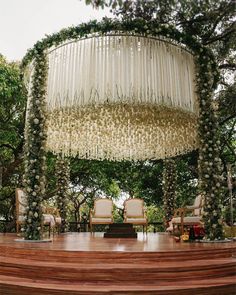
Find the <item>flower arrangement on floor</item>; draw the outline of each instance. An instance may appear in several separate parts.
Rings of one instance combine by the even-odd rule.
[[[190,241],[189,240],[189,234],[185,232],[182,236],[181,234],[181,241],[186,242]]]
[[[201,226],[195,225],[190,227],[186,230],[185,231],[183,235],[181,235],[180,231],[176,230],[174,233],[174,240],[177,242],[183,241],[184,242],[198,241],[203,239],[205,235],[205,231],[203,227]]]

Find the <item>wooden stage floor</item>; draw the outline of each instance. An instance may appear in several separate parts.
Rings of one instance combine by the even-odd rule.
[[[115,295],[119,294],[148,295],[154,294],[159,295],[184,295],[188,294],[215,295],[236,295],[236,242],[218,243],[195,243],[184,242],[176,243],[173,237],[165,233],[150,233],[146,234],[138,233],[138,239],[116,238],[103,238],[103,233],[68,233],[54,236],[52,242],[44,243],[17,242],[18,237],[14,234],[0,234],[0,295],[54,295],[58,294],[65,295],[100,295],[104,294]]]
[[[14,234],[0,234],[0,246],[7,246],[16,248],[29,249],[61,250],[68,251],[101,251],[136,252],[158,252],[181,251],[189,251],[198,250],[198,251],[214,249],[232,249],[236,250],[236,242],[218,243],[185,242],[181,242],[177,243],[172,236],[166,233],[147,233],[149,234],[138,233],[138,239],[120,238],[103,238],[103,233],[99,233],[97,232],[93,234],[86,232],[84,233],[69,233],[56,235],[52,238],[52,242],[46,243],[41,243],[19,242],[15,239],[21,239]]]

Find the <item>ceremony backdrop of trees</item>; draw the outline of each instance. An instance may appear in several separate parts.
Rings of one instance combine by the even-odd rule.
[[[227,163],[231,163],[234,178],[236,171],[236,91],[235,74],[236,64],[235,60],[236,52],[236,46],[235,1],[209,0],[167,0],[145,1],[141,0],[135,1],[118,1],[89,0],[85,2],[98,8],[109,6],[114,16],[124,20],[128,19],[141,18],[147,21],[154,20],[158,23],[167,23],[177,27],[181,31],[196,37],[203,44],[210,47],[216,56],[221,76],[220,83],[214,98],[214,102],[218,116],[221,138],[221,151],[220,156],[224,165],[224,179],[221,184],[225,191],[225,197],[224,204],[227,208],[229,204],[227,184]],[[70,161],[70,189],[68,195],[69,221],[80,221],[81,212],[88,214],[88,208],[91,207],[95,198],[102,195],[109,196],[117,200],[122,195],[143,198],[149,208],[148,213],[149,221],[158,221],[163,220],[163,191],[162,187],[163,161],[127,162],[116,162],[83,160],[74,157]],[[9,230],[14,229],[15,203],[15,188],[22,186],[23,166],[24,125],[27,94],[18,62],[9,62],[0,54],[0,218],[9,222]],[[199,151],[195,150],[191,153],[176,158],[177,168],[176,198],[175,207],[191,203],[196,193],[196,182],[198,177],[197,160]],[[56,203],[56,182],[55,169],[56,157],[49,153],[47,159],[47,179],[46,190],[44,198],[46,203],[52,204]],[[116,213],[117,220],[121,220],[122,208],[120,207]],[[235,180],[232,187],[235,191]]]

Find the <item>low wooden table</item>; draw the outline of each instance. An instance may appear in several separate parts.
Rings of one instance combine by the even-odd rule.
[[[110,224],[108,229],[107,232],[104,233],[104,238],[137,238],[137,234],[134,229],[132,224],[124,223],[112,223],[114,224]]]

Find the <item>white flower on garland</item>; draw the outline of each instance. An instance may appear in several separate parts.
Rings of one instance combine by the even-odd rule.
[[[33,120],[34,124],[37,124],[35,125],[39,124],[39,119],[36,118]]]

